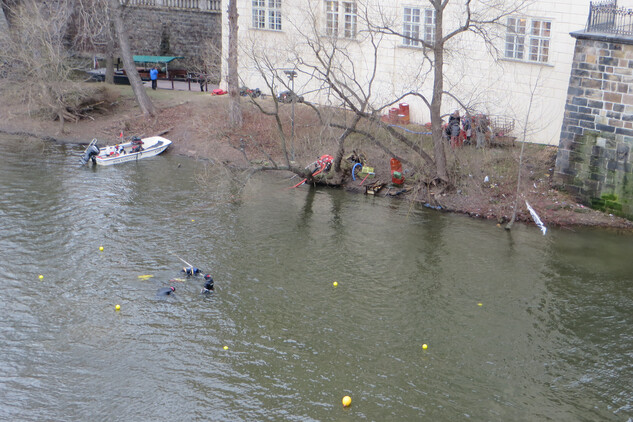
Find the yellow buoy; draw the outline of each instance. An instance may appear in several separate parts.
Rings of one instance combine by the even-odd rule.
[[[224,350],[228,350],[229,347],[225,345],[223,348]]]
[[[338,282],[336,281],[334,281],[333,284],[334,287],[337,287],[338,286]]]
[[[99,248],[99,251],[103,251],[104,249],[103,245],[102,247],[101,245]]]
[[[192,219],[191,222],[195,222],[195,219]]]
[[[427,344],[423,344],[422,347],[425,351],[428,347],[428,345]]]
[[[39,279],[41,280],[45,277],[43,275],[39,275]]]
[[[120,306],[119,304],[116,304],[115,309],[117,311],[119,311],[121,307]]]
[[[342,399],[342,403],[344,407],[349,407],[351,404],[352,400],[350,396],[344,396]]]
[[[482,307],[480,306],[482,306],[484,305],[480,302],[479,301],[478,306]]]

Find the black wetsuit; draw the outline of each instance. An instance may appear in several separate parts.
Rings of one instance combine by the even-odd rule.
[[[215,290],[214,289],[214,283],[213,279],[210,274],[206,274],[204,277],[205,279],[205,283],[201,293],[210,293]]]
[[[157,295],[160,296],[166,296],[172,294],[174,291],[175,293],[175,287],[166,287],[158,290]]]

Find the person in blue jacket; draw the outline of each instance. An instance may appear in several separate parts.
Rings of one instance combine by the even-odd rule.
[[[154,90],[158,89],[157,88],[158,68],[155,66],[150,69],[150,76],[152,88]]]

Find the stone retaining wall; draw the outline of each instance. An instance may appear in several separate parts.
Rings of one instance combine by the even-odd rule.
[[[630,151],[633,144],[633,39],[624,39],[613,36],[580,32],[571,34],[576,38],[576,44],[558,153],[556,162],[555,181],[561,187],[575,194],[581,202],[598,209],[633,219],[633,168]]]
[[[199,63],[204,52],[205,45],[209,41],[216,47],[217,51],[221,51],[221,13],[214,11],[188,10],[171,9],[154,7],[127,7],[124,14],[124,19],[128,26],[132,50],[135,55],[155,55],[184,56],[185,58],[174,65],[187,68]],[[218,52],[217,65],[220,61],[220,57]]]

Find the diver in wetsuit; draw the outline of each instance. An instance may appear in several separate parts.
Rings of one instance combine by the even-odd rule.
[[[167,287],[159,289],[157,293],[158,296],[166,296],[170,295],[175,292],[175,287],[171,286],[173,287]]]
[[[200,274],[202,271],[199,269],[195,267],[183,267],[183,268],[181,271],[185,273],[187,276],[191,276]]]
[[[209,294],[213,292],[214,290],[214,282],[212,277],[209,273],[204,276],[205,282],[204,286],[200,293],[204,294]]]

